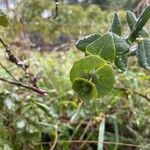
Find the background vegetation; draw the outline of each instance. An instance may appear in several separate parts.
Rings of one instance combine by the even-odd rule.
[[[15,55],[22,60],[27,60],[30,65],[29,69],[31,73],[35,74],[38,79],[37,83],[40,88],[48,91],[48,94],[42,96],[29,90],[5,83],[0,81],[0,149],[5,150],[42,150],[53,149],[76,150],[80,149],[91,150],[97,149],[98,131],[102,121],[105,115],[105,124],[104,149],[109,150],[149,150],[150,148],[150,95],[150,73],[139,67],[135,58],[128,61],[129,71],[122,73],[116,69],[116,83],[111,93],[103,98],[95,101],[83,102],[79,101],[77,95],[73,92],[69,78],[69,72],[74,61],[82,57],[82,53],[78,52],[74,45],[75,41],[81,37],[90,33],[103,33],[107,30],[112,19],[113,13],[112,9],[118,10],[126,36],[129,30],[125,25],[126,16],[125,9],[134,9],[139,1],[134,1],[127,0],[123,2],[117,1],[100,1],[93,0],[91,4],[85,2],[79,3],[72,1],[68,4],[67,1],[59,3],[59,14],[55,19],[55,4],[50,1],[27,0],[15,1],[13,8],[7,8],[6,12],[10,25],[6,28],[0,27],[0,36],[10,47]],[[0,45],[0,66],[0,76],[10,80],[14,78],[27,84],[27,80],[24,76],[24,72],[13,64],[7,60],[6,53],[2,45]],[[12,76],[8,73],[4,67],[11,72]]]

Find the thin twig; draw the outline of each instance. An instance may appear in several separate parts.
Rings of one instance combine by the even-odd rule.
[[[8,56],[10,62],[11,62],[17,65],[17,66],[22,68],[25,72],[26,74],[26,71],[29,66],[28,64],[24,63],[24,62],[19,60],[11,51],[11,50],[4,42],[0,37],[0,41],[1,43],[5,48],[5,50]]]
[[[120,90],[127,93],[127,92],[131,92],[144,98],[148,101],[150,102],[150,97],[147,95],[145,95],[136,91],[131,89],[127,89],[123,87],[122,88],[114,87],[114,89]]]
[[[57,18],[59,14],[58,7],[59,4],[59,0],[55,0],[55,14],[54,19],[56,19]]]
[[[92,137],[93,133],[93,128],[90,133],[88,135],[85,140],[85,142],[82,143],[80,147],[80,149],[84,149],[82,148],[86,145],[86,140],[88,140]]]
[[[141,0],[140,2],[134,10],[133,12],[139,16],[140,12],[144,10],[143,9],[149,5],[150,4],[150,0]]]
[[[25,76],[28,78],[31,77],[31,74],[28,73],[27,70],[29,66],[28,64],[23,61],[20,61],[12,52],[10,48],[6,45],[4,41],[0,38],[0,42],[5,48],[5,50],[8,56],[9,61],[13,63],[19,67],[21,67],[24,72],[25,72]],[[11,84],[18,85],[16,86],[21,86],[36,92],[42,95],[46,92],[44,91],[39,89],[36,84],[37,80],[34,75],[30,80],[30,84],[32,84],[32,86],[24,84],[25,83],[17,82],[18,81],[14,78],[12,78],[16,81],[10,81],[6,79],[2,79],[4,78],[0,79]],[[12,74],[5,68],[5,71],[6,69],[8,74],[12,76]],[[4,66],[3,67],[4,69]]]
[[[150,144],[148,144],[146,145],[139,150],[143,150],[149,147],[150,145]]]
[[[25,84],[21,82],[13,81],[5,79],[0,77],[0,80],[8,83],[13,85],[17,85],[16,86],[25,88],[29,90],[33,90],[32,91],[37,93],[41,95],[44,95],[48,93],[48,92],[45,91],[30,85]]]
[[[58,130],[57,132],[58,128],[58,125],[56,125],[55,134],[55,139],[53,144],[51,148],[50,149],[50,150],[54,150],[56,146],[56,145],[58,142],[57,143],[58,137]]]
[[[81,101],[78,106],[76,113],[71,117],[70,122],[74,122],[76,117],[77,117],[81,109],[83,102],[84,101]]]
[[[65,140],[61,141],[57,141],[57,143],[84,143],[85,142],[89,144],[96,144],[100,143],[100,142],[92,140]],[[103,141],[105,142],[101,142],[101,143],[109,145],[109,144],[114,145],[119,145],[117,146],[121,145],[119,146],[133,147],[142,148],[143,146],[133,144],[123,143],[119,143],[107,141]],[[43,142],[39,143],[35,143],[36,145],[47,144],[51,142],[49,142]]]

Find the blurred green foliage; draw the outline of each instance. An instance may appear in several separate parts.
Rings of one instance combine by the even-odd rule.
[[[80,55],[72,44],[69,51],[39,53],[36,51],[32,51],[27,55],[31,65],[30,71],[39,76],[38,84],[40,88],[45,89],[49,93],[45,96],[40,96],[28,90],[4,83],[0,81],[0,149],[5,150],[36,150],[48,150],[54,143],[55,138],[57,137],[57,145],[55,149],[59,150],[90,149],[97,149],[97,143],[92,144],[87,142],[83,143],[71,143],[71,141],[80,140],[98,141],[98,128],[101,121],[102,114],[105,114],[106,120],[104,141],[109,141],[114,143],[104,144],[104,148],[110,150],[125,150],[130,149],[139,150],[141,147],[148,146],[150,138],[150,104],[149,100],[150,86],[150,79],[149,72],[139,68],[135,57],[129,60],[130,71],[121,73],[116,69],[116,83],[114,88],[110,95],[98,100],[81,103],[78,99],[77,95],[73,92],[69,78],[69,74],[71,67],[75,60],[82,58],[81,53]],[[9,21],[10,26],[5,29],[0,27],[1,38],[2,37],[7,41],[13,41],[14,39],[21,30],[20,17],[24,20],[23,24],[27,29],[30,34],[34,31],[41,33],[44,40],[53,43],[57,43],[56,39],[59,35],[64,34],[74,39],[87,34],[97,32],[104,33],[108,27],[108,22],[113,15],[109,12],[103,11],[96,5],[86,6],[81,7],[80,5],[59,5],[60,11],[59,17],[55,20],[51,17],[47,19],[42,19],[40,13],[46,8],[54,11],[55,7],[50,1],[26,1],[22,4],[18,5],[14,11],[15,13],[15,18]],[[10,63],[7,62],[5,53],[2,47],[0,47],[1,54],[0,57],[0,62],[8,68],[17,79],[20,79],[23,73],[20,69]],[[12,78],[0,67],[0,76],[10,79]],[[133,144],[138,146],[133,147],[129,146],[117,145],[118,141],[120,143]],[[123,23],[125,19],[125,11],[120,11],[120,16]],[[22,53],[16,49],[16,54]],[[123,29],[127,29],[125,25]]]
[[[131,9],[132,9],[136,6],[139,1],[140,0],[122,0],[124,1],[120,0],[94,0],[95,3],[100,3],[98,4],[102,5],[102,8],[107,9],[115,10],[114,9],[116,10],[121,9],[128,9],[126,8]]]
[[[124,9],[129,8],[127,9],[132,9],[141,1],[139,0],[63,0],[66,2],[73,4],[77,3],[86,4],[95,4],[99,5],[102,9],[108,9],[106,10],[110,9],[113,10]]]
[[[14,12],[15,18],[9,21],[11,25],[9,30],[8,28],[11,37],[13,36],[15,37],[22,29],[22,25],[25,26],[26,31],[30,34],[32,35],[32,33],[37,32],[41,34],[42,38],[46,41],[50,41],[54,42],[58,41],[59,36],[63,35],[71,39],[78,39],[79,36],[81,36],[85,35],[89,33],[99,32],[103,33],[107,28],[108,27],[107,23],[111,16],[111,14],[110,13],[106,11],[102,11],[100,7],[96,5],[84,6],[83,6],[79,4],[71,5],[60,3],[59,8],[59,16],[55,19],[53,18],[55,13],[55,5],[49,1],[45,2],[41,1],[24,1],[18,5],[17,4]],[[46,10],[49,11],[52,15],[47,18],[42,18],[41,14]],[[20,19],[22,23],[21,25],[20,23]]]
[[[117,76],[116,77],[117,82],[114,89],[111,94],[99,100],[86,102],[82,104],[81,108],[79,108],[79,103],[77,98],[72,90],[70,81],[69,80],[69,72],[72,65],[75,60],[80,58],[82,56],[72,48],[67,52],[53,52],[50,54],[47,53],[41,54],[37,52],[32,52],[31,62],[32,64],[32,71],[40,73],[40,78],[38,82],[40,87],[48,91],[48,95],[43,97],[37,95],[27,90],[1,83],[1,95],[0,93],[1,101],[1,126],[0,143],[2,150],[6,146],[18,150],[25,148],[32,149],[42,149],[41,136],[45,136],[48,134],[50,138],[47,142],[54,141],[55,135],[55,126],[58,125],[58,142],[57,149],[72,149],[69,147],[75,147],[75,144],[68,144],[63,140],[76,140],[80,139],[84,131],[84,126],[86,127],[90,121],[92,123],[85,133],[84,139],[93,140],[97,141],[97,130],[99,121],[100,113],[106,114],[106,123],[105,140],[108,141],[115,142],[116,140],[115,135],[116,133],[113,121],[115,117],[119,132],[118,134],[119,142],[133,144],[143,146],[148,143],[150,130],[149,129],[150,120],[149,101],[141,95],[144,95],[150,93],[149,83],[150,79],[148,73],[144,72],[143,69],[139,70],[134,60],[130,60],[130,71],[123,73],[116,72]],[[85,143],[82,149],[86,149],[88,147],[94,148],[92,144]],[[115,145],[108,144],[104,146],[108,149],[113,150]],[[39,107],[38,102],[48,108],[47,112],[41,107]],[[118,149],[126,150],[126,146],[119,146]],[[8,67],[11,71],[15,66],[9,65]],[[7,74],[3,72],[2,75],[7,77]],[[93,128],[94,125],[97,128]],[[79,148],[82,144],[79,144]]]

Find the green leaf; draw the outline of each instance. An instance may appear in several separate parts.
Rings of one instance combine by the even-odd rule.
[[[97,97],[102,97],[109,93],[113,87],[113,85],[115,81],[113,70],[103,59],[95,55],[92,55],[88,56],[75,62],[70,72],[70,79],[73,84],[74,90],[78,92],[81,97],[81,93],[83,93],[83,89],[85,90],[81,84],[83,81],[77,79],[85,79],[89,81],[90,82],[89,84],[86,82],[85,86],[87,90],[90,89],[94,91],[94,87],[95,86],[96,88],[97,93]],[[89,93],[89,95],[85,91],[84,95],[84,99],[90,99],[94,94]],[[90,83],[94,84],[95,85],[91,85]],[[85,92],[86,93],[86,97],[85,94]],[[78,86],[76,85],[79,84]],[[87,88],[88,87],[90,88]],[[79,92],[80,91],[82,92]]]
[[[140,66],[141,66],[147,70],[150,70],[150,40],[144,40],[144,41],[139,43],[138,45],[137,54],[138,61]]]
[[[113,33],[113,36],[116,50],[116,55],[121,55],[126,53],[130,51],[129,50],[130,46],[127,44],[126,40],[119,36]]]
[[[137,37],[138,37],[139,33],[147,22],[150,17],[150,4],[143,12],[139,17],[138,20],[134,26],[132,31],[128,39],[129,40],[132,42],[134,42]]]
[[[95,84],[98,94],[98,96],[99,98],[104,96],[108,94],[109,94],[113,87],[115,80],[114,74],[113,70],[110,65],[106,64],[105,65],[98,69],[96,73],[97,77],[98,78],[93,78],[92,82]]]
[[[116,67],[123,71],[126,71],[127,69],[127,54],[129,51],[130,46],[127,44],[126,40],[119,36],[113,33],[114,40],[116,51],[115,65],[118,66]]]
[[[91,72],[93,70],[97,70],[101,67],[107,63],[101,58],[97,56],[93,56],[95,55],[91,56],[88,56],[84,58],[79,60],[80,61],[77,61],[74,63],[72,68],[70,72],[70,79],[72,83],[73,83],[76,78],[83,78],[87,79],[88,77],[89,72]]]
[[[127,57],[128,59],[127,54],[122,54],[124,55],[117,55],[115,60],[115,64],[117,67],[118,68],[123,71],[126,71],[127,69]]]
[[[109,31],[114,33],[120,36],[121,36],[121,23],[119,17],[117,13],[115,13],[111,26]]]
[[[85,52],[86,50],[86,48],[88,45],[96,40],[101,37],[101,35],[97,33],[93,34],[91,34],[87,36],[83,37],[77,41],[75,45],[76,45],[77,49],[79,49],[81,51]]]
[[[87,46],[86,51],[88,54],[97,55],[101,57],[105,60],[110,61],[114,61],[116,53],[115,50],[113,38],[112,34],[109,32],[103,36],[95,41],[89,45]]]
[[[86,79],[80,78],[76,78],[74,81],[72,86],[73,90],[75,90],[79,95],[82,100],[87,100],[96,99],[97,97],[97,91],[95,85],[91,82]]]
[[[0,26],[7,27],[8,25],[8,21],[5,14],[0,10]]]
[[[134,13],[129,10],[127,12],[127,17],[126,15],[127,21],[127,22],[131,31],[133,31],[133,28],[135,24],[136,24],[138,19],[136,17]],[[141,36],[144,37],[148,37],[149,35],[149,33],[147,29],[145,28],[143,28],[140,33]]]

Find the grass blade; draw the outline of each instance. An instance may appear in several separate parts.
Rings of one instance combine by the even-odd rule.
[[[105,119],[104,117],[100,123],[99,128],[98,144],[98,149],[96,150],[103,150],[104,134],[105,132]]]

